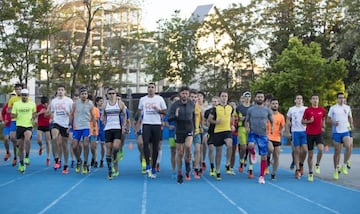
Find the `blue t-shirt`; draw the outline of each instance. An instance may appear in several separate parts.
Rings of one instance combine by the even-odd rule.
[[[168,120],[169,116],[167,114],[164,118],[164,121],[169,123],[169,125],[174,126],[176,125],[175,121],[174,121],[169,122]],[[174,138],[175,136],[175,129],[171,130],[169,129],[168,133],[168,137],[170,138]]]

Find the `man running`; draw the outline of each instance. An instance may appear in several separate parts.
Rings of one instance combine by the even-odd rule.
[[[161,114],[166,114],[166,104],[164,100],[161,96],[155,94],[156,89],[155,83],[148,83],[148,94],[140,99],[138,109],[138,115],[143,115],[140,117],[137,124],[139,128],[142,123],[142,132],[144,150],[144,154],[146,161],[146,170],[150,178],[156,178],[156,162],[158,158],[159,145],[161,137],[161,126],[162,122],[161,118]],[[149,147],[150,141],[152,146],[152,155],[151,159],[152,163],[150,165],[150,152]]]
[[[332,137],[334,144],[334,166],[335,170],[333,174],[333,179],[338,180],[339,178],[339,172],[343,173],[344,175],[348,175],[347,167],[347,163],[350,158],[351,154],[351,140],[349,131],[354,129],[354,125],[352,116],[351,109],[348,105],[344,105],[345,95],[340,91],[337,95],[337,102],[335,105],[331,106],[327,116],[331,119],[332,129]],[[344,161],[342,166],[339,165],[340,161],[341,152],[343,145],[345,148]]]
[[[308,177],[308,181],[312,182],[314,178],[313,173],[313,165],[314,145],[316,142],[317,148],[317,158],[315,168],[315,172],[320,175],[320,162],[322,157],[324,146],[323,142],[322,133],[325,129],[325,121],[326,111],[323,107],[319,106],[319,95],[312,95],[310,100],[311,104],[305,111],[303,116],[302,123],[306,125],[307,142],[308,148],[308,166],[309,172]]]
[[[56,170],[61,167],[61,158],[63,153],[66,163],[62,172],[64,174],[68,174],[68,168],[67,164],[69,148],[68,150],[68,141],[69,133],[68,129],[72,124],[70,121],[69,117],[72,110],[73,100],[65,95],[66,94],[65,85],[59,85],[57,89],[56,97],[51,101],[50,107],[50,111],[52,115],[52,119],[53,125],[51,130],[52,142],[52,147],[54,158],[54,169]]]
[[[169,117],[168,121],[175,121],[176,125],[176,156],[178,173],[177,180],[179,184],[183,183],[182,166],[182,162],[185,158],[185,179],[190,181],[190,170],[191,154],[191,150],[195,126],[195,104],[190,98],[190,90],[188,86],[184,86],[179,89],[180,100],[176,101],[171,105]]]
[[[36,108],[37,118],[38,122],[37,123],[38,127],[37,128],[37,140],[39,147],[39,155],[42,155],[43,149],[42,136],[45,135],[46,151],[46,166],[50,166],[50,143],[51,139],[50,132],[50,114],[48,111],[49,104],[49,100],[47,96],[42,96],[40,101],[40,105],[39,103]]]
[[[230,168],[230,163],[232,148],[232,136],[231,129],[232,131],[233,114],[234,110],[233,107],[227,104],[228,100],[228,92],[222,91],[219,95],[220,99],[219,100],[219,105],[215,106],[209,116],[209,123],[215,124],[214,133],[214,137],[213,142],[216,149],[215,163],[216,173],[216,180],[221,181],[220,167],[222,155],[222,148],[225,143],[226,147],[226,164],[225,166],[227,174],[233,174],[233,169]]]
[[[303,103],[303,99],[302,95],[296,95],[295,100],[295,106],[289,108],[286,121],[287,127],[289,131],[291,126],[292,141],[294,148],[294,160],[296,168],[295,175],[295,179],[300,179],[303,174],[303,164],[306,158],[307,152],[306,130],[306,126],[302,122],[303,115],[305,111],[306,107],[304,107]]]
[[[253,149],[256,143],[257,144],[260,157],[261,155],[260,170],[260,174],[258,182],[261,184],[265,184],[264,174],[267,166],[268,145],[267,128],[267,122],[270,121],[270,134],[272,134],[274,129],[272,113],[269,108],[264,105],[265,96],[263,92],[259,91],[255,93],[255,101],[256,105],[250,108],[247,113],[245,121],[245,126],[248,132],[248,145],[249,149]]]
[[[3,138],[4,144],[6,151],[5,158],[4,156],[4,161],[6,161],[11,157],[9,141],[10,139],[10,134],[11,116],[11,112],[8,112],[8,105],[6,102],[2,109],[1,115],[2,123],[4,124],[3,131]],[[8,95],[10,95],[10,99],[17,94],[14,92],[12,92]]]
[[[30,151],[30,142],[32,135],[32,131],[33,125],[36,121],[35,122],[36,116],[36,105],[33,101],[29,100],[29,91],[26,89],[22,89],[20,93],[21,95],[21,101],[15,102],[12,109],[11,114],[12,118],[16,118],[16,133],[17,143],[19,146],[19,156],[20,162],[18,170],[22,173],[26,172],[25,171],[25,165],[29,165],[30,163],[29,155]],[[24,156],[24,143],[25,145],[25,159]]]

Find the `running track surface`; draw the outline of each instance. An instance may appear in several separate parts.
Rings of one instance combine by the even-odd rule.
[[[37,155],[38,145],[33,142],[30,157],[31,162],[24,175],[18,172],[16,167],[12,167],[10,161],[3,162],[4,148],[2,143],[0,147],[0,198],[1,213],[99,213],[139,213],[143,214],[162,213],[231,213],[317,213],[359,213],[360,207],[360,191],[321,180],[316,178],[313,183],[309,183],[305,177],[299,180],[294,180],[292,171],[285,169],[279,169],[277,180],[272,181],[266,175],[266,184],[262,185],[258,184],[256,178],[259,174],[259,163],[254,167],[255,179],[248,179],[245,173],[234,176],[226,175],[222,167],[222,181],[217,181],[206,172],[200,180],[185,181],[181,185],[171,178],[170,155],[168,143],[164,140],[163,147],[163,157],[161,163],[161,171],[156,179],[150,179],[140,173],[140,164],[138,160],[138,152],[135,145],[132,151],[125,145],[125,155],[123,160],[119,162],[120,176],[111,181],[107,180],[107,167],[94,169],[88,175],[76,174],[72,168],[68,175],[62,175],[60,170],[54,171],[52,167],[45,167],[45,155]],[[289,152],[289,148],[284,147],[283,152]]]

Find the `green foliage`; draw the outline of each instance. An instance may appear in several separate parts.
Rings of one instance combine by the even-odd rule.
[[[313,42],[308,45],[303,45],[301,41],[296,38],[291,38],[289,41],[289,45],[276,60],[275,67],[276,70],[281,71],[278,73],[266,73],[251,84],[251,88],[253,91],[262,90],[267,93],[271,93],[281,101],[282,110],[285,110],[294,104],[294,97],[298,94],[303,95],[305,103],[307,105],[312,94],[318,94],[320,98],[320,104],[324,106],[330,106],[335,100],[334,98],[337,92],[345,90],[343,79],[347,76],[346,64],[343,59],[329,61],[321,56],[321,48],[319,44]]]
[[[7,81],[13,78],[17,78],[21,82],[27,84],[28,79],[34,76],[37,71],[37,67],[31,66],[38,62],[38,50],[36,50],[40,40],[46,38],[50,31],[47,25],[46,14],[48,14],[52,8],[51,1],[45,0],[35,0],[21,1],[5,0],[1,2],[0,25],[0,35],[1,51],[0,60],[1,70],[5,71],[0,77],[2,81]]]

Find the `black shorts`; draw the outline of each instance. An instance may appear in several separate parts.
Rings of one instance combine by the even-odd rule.
[[[311,151],[314,149],[314,145],[316,142],[316,145],[323,144],[323,139],[321,134],[317,134],[319,135],[307,135],[307,140],[308,150]]]
[[[18,139],[22,139],[24,138],[24,134],[27,130],[28,131],[32,132],[32,127],[25,127],[17,126],[16,129],[16,138]],[[31,137],[30,138],[31,140]]]
[[[112,129],[108,130],[105,130],[105,142],[107,143],[111,143],[115,140],[121,140],[122,138],[122,130],[120,129]]]
[[[39,131],[48,132],[50,131],[50,127],[48,126],[38,126],[37,130]]]
[[[232,139],[232,135],[231,131],[223,131],[225,132],[214,133],[213,142],[214,146],[218,147],[224,145],[225,143],[225,139],[229,139],[228,138]]]
[[[275,141],[271,141],[270,139],[271,144],[272,142],[273,147],[276,147],[281,146],[281,142]]]
[[[176,143],[180,144],[184,144],[187,137],[191,137],[193,136],[193,132],[191,131],[187,131],[189,132],[184,132],[176,133],[176,140],[175,138]]]
[[[52,129],[56,129],[60,131],[59,132],[62,137],[67,137],[65,138],[69,137],[68,128],[63,127],[56,123],[54,123],[52,127]]]

